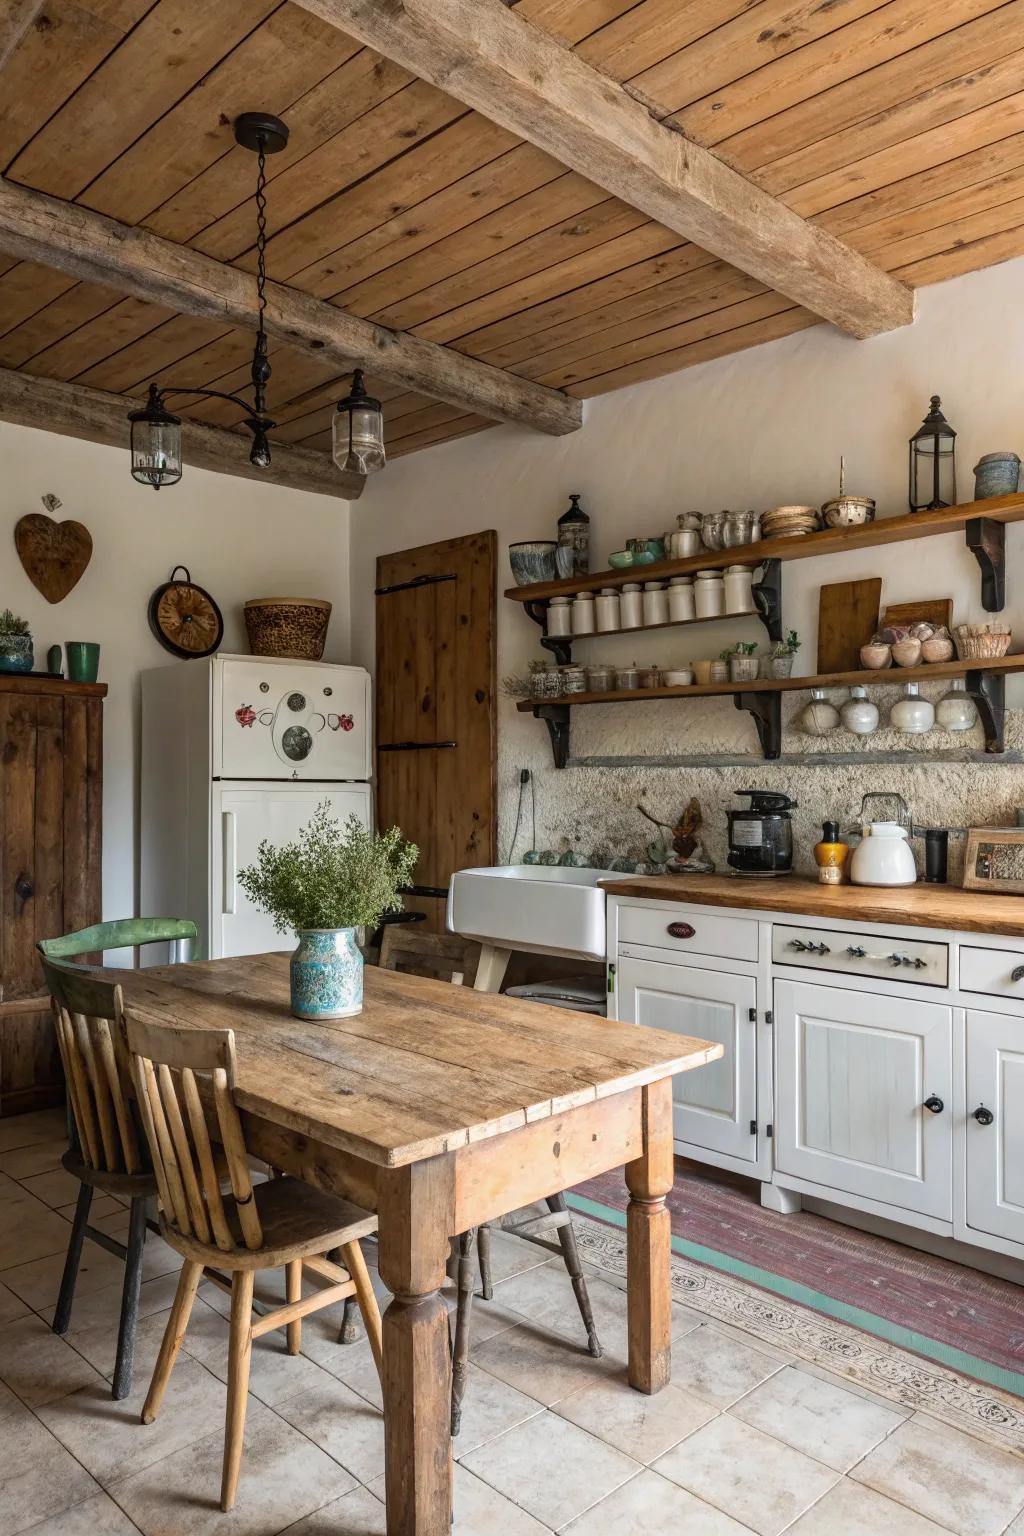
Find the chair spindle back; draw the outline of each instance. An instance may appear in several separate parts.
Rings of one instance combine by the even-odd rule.
[[[121,988],[73,967],[63,967],[43,957],[42,964],[53,1005],[57,1037],[82,1161],[97,1172],[137,1174],[147,1170],[129,1093],[129,1060],[123,1032],[123,1009]]]
[[[264,1236],[253,1198],[253,1188],[239,1114],[233,1096],[235,1077],[234,1031],[192,1029],[156,1023],[130,1010],[126,1016],[127,1037],[136,1091],[165,1219],[181,1235],[229,1252],[238,1246],[227,1215],[207,1124],[199,1077],[207,1087],[206,1098],[211,1098],[225,1155],[242,1240],[250,1251],[261,1248]]]

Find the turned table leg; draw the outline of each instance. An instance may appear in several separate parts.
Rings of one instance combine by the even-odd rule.
[[[626,1165],[625,1176],[630,1198],[627,1210],[628,1368],[630,1386],[652,1395],[668,1384],[671,1376],[671,1294],[670,1279],[671,1217],[664,1203],[674,1179],[672,1123],[671,1079],[667,1078],[643,1088],[643,1156]]]
[[[387,1528],[388,1536],[450,1536],[452,1481],[450,1422],[451,1382],[447,1308],[439,1292],[444,1283],[454,1203],[453,1159],[443,1156],[398,1169],[381,1170],[379,1186],[379,1271],[394,1296],[383,1317],[383,1378]]]

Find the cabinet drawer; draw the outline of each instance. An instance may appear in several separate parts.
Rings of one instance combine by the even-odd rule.
[[[709,955],[754,962],[758,957],[758,926],[756,921],[715,914],[699,913],[684,907],[647,908],[622,905],[618,911],[618,943],[634,943],[684,953]]]
[[[945,987],[948,983],[948,945],[937,941],[907,940],[882,933],[862,933],[845,930],[833,931],[775,923],[772,933],[772,953],[776,966],[787,965],[873,977],[892,981]]]
[[[1024,1002],[1024,952],[961,946],[960,951],[960,990],[1017,998]]]

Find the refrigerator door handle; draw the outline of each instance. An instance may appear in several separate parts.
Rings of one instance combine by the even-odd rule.
[[[232,811],[222,811],[222,914],[227,915],[234,915],[236,911],[237,851],[236,814]]]

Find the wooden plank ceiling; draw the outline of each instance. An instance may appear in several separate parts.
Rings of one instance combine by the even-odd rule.
[[[254,160],[233,144],[231,122],[241,110],[267,109],[285,117],[292,131],[288,149],[268,162],[269,276],[371,321],[427,339],[574,396],[590,397],[803,329],[818,317],[712,256],[288,0],[46,0],[0,77],[0,172],[12,182],[74,202],[252,272]],[[1024,0],[618,0],[519,0],[514,9],[622,83],[661,118],[907,284],[925,285],[1024,253]],[[0,367],[138,397],[151,378],[230,390],[246,387],[252,336],[0,254]],[[335,365],[284,344],[272,344],[271,408],[280,442],[329,451],[331,411],[346,382]],[[388,454],[396,456],[493,425],[484,417],[373,381],[385,404]],[[237,427],[237,413],[224,402],[193,400],[183,410],[210,425]]]

